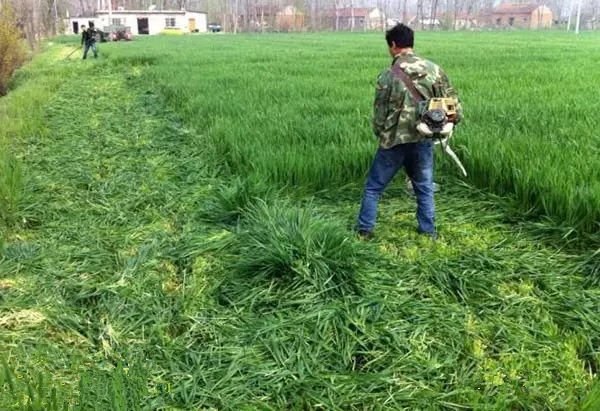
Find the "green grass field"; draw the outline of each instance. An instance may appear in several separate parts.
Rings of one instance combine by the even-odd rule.
[[[77,39],[60,39],[16,75],[13,91],[0,101],[0,223],[0,350],[7,363],[0,373],[0,409],[18,410],[28,396],[36,399],[43,409],[106,410],[599,410],[596,376],[600,346],[600,180],[599,129],[600,88],[594,87],[600,48],[598,34],[522,33],[418,33],[417,51],[444,66],[464,101],[466,120],[454,137],[454,147],[470,174],[465,180],[447,157],[437,155],[436,178],[443,188],[436,196],[440,241],[433,242],[415,235],[414,200],[406,191],[400,175],[381,201],[376,242],[362,243],[351,235],[367,170],[376,146],[369,127],[376,73],[390,63],[381,33],[136,38],[132,43],[100,44],[100,59],[81,61],[78,54],[66,59]]]

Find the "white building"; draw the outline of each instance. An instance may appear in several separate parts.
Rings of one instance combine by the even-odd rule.
[[[95,27],[101,30],[105,27],[111,25],[124,25],[130,27],[132,35],[152,35],[157,34],[166,29],[180,31],[184,33],[198,32],[202,33],[207,32],[207,14],[204,12],[184,10],[124,10],[121,8],[110,12],[106,10],[97,11],[93,17],[68,17],[67,34],[79,34],[82,25],[88,26],[93,22]]]

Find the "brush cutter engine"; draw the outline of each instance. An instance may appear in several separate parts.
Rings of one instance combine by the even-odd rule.
[[[455,99],[449,98],[432,98],[427,100],[420,102],[417,112],[417,123],[416,127],[420,134],[427,137],[440,138],[446,138],[452,133],[457,119]]]

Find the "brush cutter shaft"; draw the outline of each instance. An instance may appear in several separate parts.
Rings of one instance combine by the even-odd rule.
[[[435,144],[440,144],[442,147],[444,152],[451,157],[456,164],[459,168],[465,177],[467,176],[467,173],[463,165],[455,153],[450,146],[449,143],[450,135],[449,137],[442,139],[436,141]]]

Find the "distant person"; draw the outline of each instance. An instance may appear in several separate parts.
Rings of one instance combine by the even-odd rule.
[[[378,76],[374,103],[374,113],[372,123],[373,130],[380,143],[369,171],[355,229],[360,236],[367,239],[372,238],[378,210],[378,203],[382,193],[400,169],[404,168],[416,196],[417,206],[416,218],[418,223],[417,232],[434,238],[438,237],[435,224],[434,187],[433,174],[434,140],[424,136],[416,130],[416,105],[413,97],[398,73],[394,73],[394,66],[406,73],[425,100],[433,96],[433,84],[438,83],[446,97],[454,97],[457,101],[458,123],[462,117],[462,111],[457,95],[444,71],[434,63],[418,56],[413,50],[414,42],[414,32],[409,28],[401,23],[386,32],[385,38],[392,58],[392,66],[382,71]]]
[[[97,32],[92,24],[90,24],[90,28],[87,30],[85,25],[82,25],[82,33],[81,44],[85,46],[83,57],[86,60],[89,49],[91,48],[94,54],[94,58],[97,58],[97,54],[96,40],[95,35],[96,37]]]

